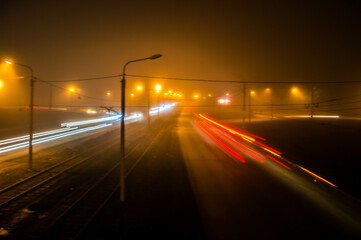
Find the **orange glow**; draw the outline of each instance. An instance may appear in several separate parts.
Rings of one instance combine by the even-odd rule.
[[[12,62],[7,60],[6,59],[5,63],[10,64],[12,64]]]
[[[70,93],[71,92],[75,92],[75,88],[69,88]]]
[[[107,92],[106,95],[109,96],[111,95],[111,92]]]
[[[298,167],[308,173],[314,177],[315,177],[324,182],[336,188],[337,188],[337,186],[321,177],[310,171],[306,169],[301,167],[302,166],[298,166]]]
[[[255,95],[255,91],[251,91],[250,93],[251,95]]]
[[[197,98],[200,96],[198,94],[193,94],[195,95],[192,97]]]
[[[295,88],[291,88],[293,89],[291,90],[293,94],[297,94],[299,92],[298,88],[294,87]]]
[[[0,80],[0,89],[2,86],[2,82]]]
[[[134,97],[134,93],[131,93],[130,96]]]

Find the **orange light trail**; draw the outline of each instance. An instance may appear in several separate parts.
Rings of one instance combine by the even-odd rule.
[[[206,134],[217,143],[224,149],[228,151],[231,154],[242,162],[245,162],[242,156],[235,151],[231,148],[225,144],[220,140],[203,127],[201,126],[199,122],[195,121],[195,124]]]
[[[255,139],[235,131],[234,130],[240,131],[251,136],[261,139],[265,141],[266,139],[260,137],[249,133],[238,129],[231,126],[222,122],[212,118],[207,115],[203,114],[199,114],[199,116],[208,121],[222,128],[228,130],[231,135],[236,136],[236,134],[240,135],[242,138],[242,140],[245,140],[251,143],[255,143],[261,146],[262,146],[263,149],[279,157],[282,153],[270,147],[255,140]],[[196,114],[195,115],[198,117]]]
[[[256,151],[236,141],[230,137],[225,134],[224,131],[220,133],[224,136],[222,138],[232,145],[233,146],[245,153],[251,156],[257,160],[263,163],[264,161],[264,160],[260,158],[264,158],[266,157]]]
[[[298,167],[311,175],[326,183],[336,188],[338,187],[334,184],[321,177],[310,171],[300,166],[298,166]]]
[[[284,167],[288,169],[291,169],[289,167],[279,161],[268,155],[267,156],[268,158],[276,162]]]
[[[238,134],[244,138],[245,139],[247,139],[253,142],[254,140],[255,142],[255,139],[244,134],[238,132],[221,124],[206,117],[201,114],[199,114],[199,116],[216,125],[220,126],[220,127],[225,129],[232,133]]]
[[[266,148],[272,152],[276,153],[280,155],[282,154],[282,153],[276,150],[269,147],[268,146],[257,141],[253,142],[255,143],[262,146],[262,147]]]
[[[224,126],[228,126],[227,127],[237,131],[240,132],[241,132],[250,136],[260,139],[264,141],[265,141],[267,140],[263,138],[250,133],[244,131],[236,128],[220,121],[210,117],[211,116],[209,116],[205,114],[198,114],[201,116],[210,119],[208,120],[212,120]]]
[[[248,137],[252,136],[265,141],[265,139],[257,136],[238,129],[214,119],[204,114],[196,114],[192,109],[188,110],[195,115],[199,120],[194,120],[195,124],[201,130],[213,140],[221,147],[235,157],[244,163],[245,161],[242,156],[234,150],[231,146],[243,152],[263,163],[266,157],[272,160],[285,168],[290,169],[290,167],[284,164],[278,160],[274,158],[269,155],[264,155],[249,147],[241,143],[234,138],[241,140],[245,140],[253,144],[256,144],[264,150],[273,154],[281,158],[293,166],[299,168],[305,172],[318,179],[326,183],[335,188],[339,188],[334,184],[312,172],[300,166],[285,159],[280,156],[282,153],[264,144],[257,141],[254,138]],[[225,143],[228,143],[230,146],[229,146]],[[245,134],[240,133],[241,132]]]

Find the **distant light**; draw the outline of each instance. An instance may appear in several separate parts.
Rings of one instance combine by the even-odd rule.
[[[2,86],[2,82],[0,80],[0,89]]]
[[[107,92],[106,95],[109,96],[111,95],[111,92]]]
[[[250,93],[251,95],[255,95],[255,91],[251,91]]]
[[[227,93],[226,92],[226,96],[229,96],[231,94]]]
[[[224,104],[225,102],[225,100],[224,99],[220,99],[217,101],[221,104]]]
[[[212,93],[211,95],[209,92],[208,97],[212,97]]]
[[[131,93],[130,96],[134,97],[134,93]]]
[[[172,93],[171,89],[170,91],[169,89],[168,93]]]
[[[270,92],[272,90],[270,88],[266,88],[265,90],[266,92]]]
[[[7,60],[4,62],[11,65],[12,63],[13,62]]]
[[[168,95],[167,91],[166,93],[165,91],[164,95]]]
[[[226,104],[230,102],[230,100],[228,99],[226,99],[224,100]]]
[[[292,90],[291,90],[293,94],[297,94],[298,92],[298,88],[292,88]]]
[[[70,93],[71,92],[75,92],[75,89],[73,88],[69,88]]]
[[[98,113],[94,110],[92,110],[88,109],[87,112],[87,113],[92,114]]]
[[[159,92],[161,89],[162,88],[161,85],[157,84],[155,87],[155,89]]]
[[[193,94],[195,95],[192,97],[197,98],[200,96],[198,94]]]
[[[138,91],[139,90],[142,90],[142,86],[137,86]]]

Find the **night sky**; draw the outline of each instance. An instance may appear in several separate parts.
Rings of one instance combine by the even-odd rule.
[[[0,2],[0,59],[8,58],[32,66],[36,76],[47,81],[105,76],[120,74],[124,63],[130,60],[146,57],[159,52],[164,56],[157,60],[138,63],[128,67],[128,74],[190,78],[259,81],[353,81],[360,80],[361,74],[361,1],[289,1],[194,1],[157,1],[136,0],[128,1],[76,1],[72,0],[48,1],[33,0],[25,1],[14,0]],[[119,94],[119,83],[118,78],[94,82],[77,83],[86,95],[101,97],[104,91],[115,88],[114,95]],[[183,92],[195,90],[181,82],[171,83],[166,84]],[[135,84],[143,79],[129,78],[130,84]],[[59,84],[66,87],[66,83]],[[191,86],[200,87],[196,84]]]

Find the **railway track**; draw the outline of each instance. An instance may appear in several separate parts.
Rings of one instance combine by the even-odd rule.
[[[110,153],[110,149],[117,149],[118,142],[114,140],[112,144],[106,143],[89,147],[86,158],[80,154],[66,159],[52,166],[0,190],[0,228],[4,229],[8,232],[7,237],[22,238],[66,239],[79,236],[97,215],[110,198],[119,190],[119,164],[117,159],[114,159],[114,152]],[[136,136],[129,145],[130,150],[126,156],[126,177],[130,174],[164,130],[158,132],[154,138],[149,138],[143,133]],[[91,162],[95,162],[102,158],[96,149],[109,153],[105,162],[108,162],[101,171],[98,169],[89,174],[84,170]],[[79,187],[69,194],[64,191],[74,188],[68,184],[61,187],[63,181],[67,183],[69,177],[73,177],[72,172],[76,173],[73,182],[82,182]],[[80,169],[85,172],[79,174]],[[60,195],[64,192],[64,196]]]
[[[63,213],[53,220],[41,236],[36,236],[36,238],[47,239],[78,239],[84,231],[113,196],[120,189],[119,178],[119,163],[117,163],[112,167],[101,177],[94,184],[66,209],[64,209]],[[163,128],[146,147],[141,148],[145,150],[140,155],[135,158],[130,158],[131,152],[126,156],[126,160],[128,160],[127,169],[125,176],[127,178],[137,165],[143,158],[157,141],[160,136],[166,132]]]
[[[82,152],[72,156],[21,180],[0,189],[0,223],[1,235],[9,237],[12,237],[17,230],[22,227],[24,221],[35,212],[35,211],[30,208],[35,203],[40,201],[53,192],[58,191],[59,186],[70,178],[78,176],[88,183],[83,185],[84,188],[90,185],[89,182],[96,180],[100,174],[104,173],[109,167],[109,165],[113,165],[116,160],[110,161],[106,163],[100,163],[105,166],[97,167],[88,177],[86,173],[79,173],[89,165],[97,163],[102,153],[106,152],[112,149],[117,149],[118,141],[117,143],[118,136],[115,132],[107,142],[92,144],[88,144],[86,150],[86,155]],[[141,138],[143,134],[138,137]],[[76,193],[72,195],[78,195]]]

